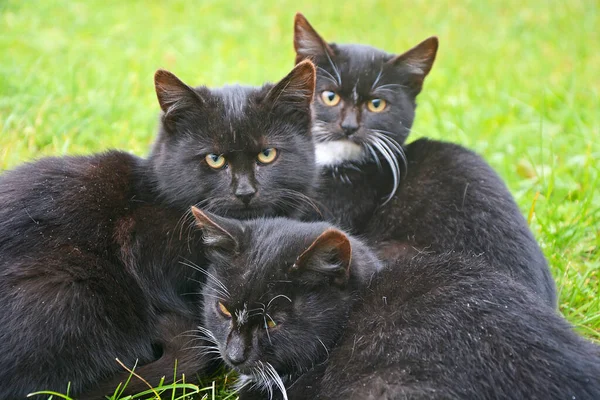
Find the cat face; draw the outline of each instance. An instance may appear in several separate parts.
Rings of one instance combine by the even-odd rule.
[[[438,47],[438,40],[433,36],[402,55],[393,55],[365,45],[340,45],[325,42],[301,14],[297,14],[295,21],[295,36],[296,62],[311,58],[317,68],[317,81],[314,104],[315,120],[313,132],[316,143],[316,160],[319,165],[338,165],[348,162],[363,162],[383,158],[394,169],[393,161],[401,150],[400,145],[405,141],[413,122],[416,104],[415,99],[422,87],[423,80],[432,67]]]
[[[159,192],[168,203],[185,208],[195,204],[218,213],[242,218],[263,215],[284,215],[294,208],[313,184],[314,174],[314,151],[310,132],[311,116],[310,105],[314,89],[315,72],[311,63],[299,65],[276,85],[269,84],[259,88],[235,86],[211,89],[205,87],[191,88],[167,71],[159,70],[155,77],[156,91],[162,111],[160,132],[150,157]]]
[[[349,272],[362,257],[352,254],[351,238],[324,223],[305,223],[284,219],[241,221],[219,217],[193,209],[197,222],[201,228],[211,264],[206,273],[207,281],[204,287],[204,326],[201,330],[214,345],[210,349],[218,352],[228,366],[244,376],[242,380],[250,380],[266,389],[277,384],[278,376],[304,371],[327,357],[328,351],[341,333],[350,308],[356,278]]]

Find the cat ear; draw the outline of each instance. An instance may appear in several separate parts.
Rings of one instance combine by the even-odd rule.
[[[169,71],[160,69],[156,71],[154,78],[157,97],[161,108],[164,113],[163,116],[164,119],[171,119],[181,114],[181,112],[190,108],[202,105],[203,101],[198,93],[189,86],[184,83]]]
[[[196,224],[202,231],[204,244],[209,247],[217,248],[228,251],[237,252],[239,248],[239,243],[237,238],[241,235],[241,228],[236,220],[220,217],[210,213],[202,211],[196,207],[192,206],[191,210],[196,220]]]
[[[327,55],[331,58],[334,54],[333,51],[327,43],[315,30],[301,13],[297,13],[295,17],[294,26],[294,46],[296,53],[296,63],[308,58],[314,58],[323,55]]]
[[[267,101],[271,103],[275,106],[282,104],[292,106],[310,108],[315,88],[316,72],[313,63],[308,60],[305,60],[294,67],[292,71],[272,88],[269,91],[266,97]]]
[[[434,36],[425,40],[416,46],[404,53],[393,58],[387,62],[389,65],[393,65],[400,68],[404,71],[411,75],[411,80],[412,86],[418,93],[421,90],[424,78],[428,75],[433,65],[438,49],[438,38]]]
[[[351,245],[347,235],[336,229],[330,228],[321,234],[297,259],[291,269],[305,273],[310,272],[316,273],[320,275],[317,279],[322,280],[324,276],[330,279],[335,285],[344,286],[347,282],[349,278],[349,272],[352,253]]]

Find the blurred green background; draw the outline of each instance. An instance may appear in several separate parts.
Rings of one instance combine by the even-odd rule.
[[[302,11],[321,34],[330,41],[367,43],[391,52],[402,52],[431,35],[440,36],[439,56],[421,94],[412,138],[427,136],[456,142],[480,152],[508,183],[549,259],[560,293],[560,310],[586,335],[600,340],[599,250],[600,210],[599,176],[600,164],[600,4],[597,0],[581,1],[381,1],[339,2],[253,1],[243,5],[222,1],[5,1],[0,2],[0,170],[46,155],[83,154],[114,147],[145,155],[153,139],[159,110],[153,87],[153,72],[158,68],[168,68],[189,84],[213,86],[236,82],[255,84],[280,79],[293,65],[292,25],[295,12]]]

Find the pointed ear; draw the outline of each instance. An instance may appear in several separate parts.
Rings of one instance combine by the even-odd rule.
[[[404,53],[393,58],[387,62],[389,64],[399,68],[411,75],[412,81],[412,86],[418,93],[421,90],[424,78],[428,75],[433,65],[437,53],[438,45],[438,38],[434,36],[425,40],[416,46]]]
[[[349,272],[352,254],[351,244],[347,236],[337,229],[330,228],[321,234],[297,259],[292,267],[292,271],[297,271],[303,274],[303,278],[307,278],[313,281],[321,281],[325,278],[337,286],[344,286],[347,282],[349,278]]]
[[[272,88],[269,91],[265,99],[274,106],[281,105],[291,106],[295,108],[300,107],[310,108],[315,88],[316,72],[313,64],[310,60],[305,60],[294,67],[292,71]]]
[[[323,55],[333,56],[333,51],[327,43],[315,30],[301,13],[297,13],[295,17],[294,26],[294,46],[296,53],[296,63],[308,58],[311,59]]]
[[[232,252],[236,252],[240,249],[238,239],[242,231],[238,221],[218,216],[201,210],[193,206],[191,210],[196,220],[196,224],[202,231],[204,244],[209,247],[216,248]]]
[[[199,106],[204,103],[200,96],[196,91],[184,83],[169,71],[160,69],[156,71],[154,78],[157,97],[161,108],[164,113],[162,117],[166,120],[170,120],[179,116],[191,107]]]

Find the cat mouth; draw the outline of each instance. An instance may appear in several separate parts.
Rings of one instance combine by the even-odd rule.
[[[235,218],[244,219],[252,218],[272,214],[270,207],[263,205],[250,205],[246,206],[231,207],[226,210],[226,216]]]

